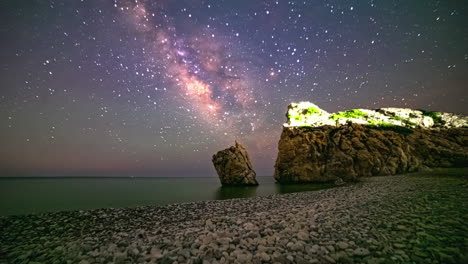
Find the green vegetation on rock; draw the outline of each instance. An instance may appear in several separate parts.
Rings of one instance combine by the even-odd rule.
[[[353,109],[342,112],[338,112],[334,114],[333,113],[330,117],[335,120],[339,119],[352,118],[362,119],[368,116],[367,115],[365,112],[357,109]]]
[[[369,120],[368,123],[369,124],[368,126],[374,129],[381,130],[387,130],[392,131],[405,135],[412,133],[412,131],[411,129],[406,127],[400,126],[385,122],[372,120]]]
[[[295,112],[289,113],[288,112],[288,117],[290,120],[294,120],[300,122],[305,122],[304,118],[307,116],[311,116],[320,113],[320,112],[319,108],[315,107],[308,107],[308,108],[303,110],[302,113]]]
[[[435,124],[436,123],[440,123],[442,122],[442,118],[440,114],[441,113],[431,111],[421,110],[423,116],[427,116],[432,118]]]
[[[293,113],[295,114],[288,114],[288,119],[293,120],[300,121],[302,120],[302,116],[299,114],[297,113]]]
[[[452,127],[468,127],[468,117],[449,113],[425,111],[426,110],[403,108],[394,108],[394,107],[374,109],[365,109],[357,108],[349,110],[344,110],[333,113],[327,112],[311,102],[299,102],[288,105],[287,115],[287,122],[284,126],[293,127],[305,126],[318,127],[327,125],[332,126],[340,126],[348,123],[367,124],[369,120],[381,121],[400,126],[410,128],[433,128],[443,127],[447,128]],[[385,128],[385,125],[380,126]]]
[[[319,113],[319,109],[316,107],[310,107],[307,109],[307,113],[311,115],[313,114],[317,114]]]
[[[391,116],[390,119],[397,120],[402,122],[408,126],[416,126],[416,123],[413,122],[408,119],[398,116]]]

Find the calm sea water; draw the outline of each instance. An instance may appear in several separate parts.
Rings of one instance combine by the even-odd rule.
[[[133,207],[144,205],[157,205],[186,202],[262,196],[274,194],[317,190],[327,188],[332,186],[322,184],[300,185],[283,185],[275,184],[273,177],[256,177],[260,184],[256,187],[221,187],[219,179],[213,177],[209,178],[25,178],[14,178],[0,179],[0,215],[11,215],[70,210],[81,210],[101,208]]]

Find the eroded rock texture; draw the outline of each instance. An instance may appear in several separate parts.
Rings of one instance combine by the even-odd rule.
[[[256,178],[256,174],[253,168],[248,154],[246,150],[242,145],[235,141],[235,146],[233,146],[224,150],[220,151],[214,155],[212,160],[215,168],[220,179],[222,185],[258,185]]]
[[[390,175],[423,170],[428,168],[439,167],[468,167],[468,128],[441,128],[437,129],[394,127],[379,127],[353,123],[337,126],[305,127],[284,127],[279,143],[279,151],[275,166],[275,179],[281,183],[314,182],[326,182],[341,179],[345,181],[352,181],[361,176]]]

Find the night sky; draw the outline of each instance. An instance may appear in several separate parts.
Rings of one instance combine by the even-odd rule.
[[[463,1],[412,0],[408,1],[288,1],[220,0],[204,1],[190,0],[104,1],[90,0],[52,1],[42,0],[20,1],[2,1],[0,8],[0,176],[216,176],[211,160],[214,153],[233,144],[236,139],[247,147],[258,175],[271,175],[287,106],[290,102],[310,101],[330,112],[354,108],[407,107],[468,114],[467,100],[468,68],[468,5]]]

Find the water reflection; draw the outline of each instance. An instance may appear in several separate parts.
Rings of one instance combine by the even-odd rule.
[[[0,215],[9,215],[35,213],[68,210],[80,210],[115,207],[130,207],[146,205],[160,205],[187,202],[253,197],[258,196],[266,196],[281,193],[312,191],[330,187],[330,185],[317,184],[297,185],[284,185],[276,184],[273,177],[258,177],[259,186],[220,187],[219,179],[213,177],[209,178],[61,178],[7,179],[0,179]],[[26,198],[29,203],[24,203]]]
[[[220,200],[230,199],[235,198],[244,198],[256,196],[256,191],[258,187],[259,186],[222,186],[217,189],[217,190],[215,194],[215,199]]]

